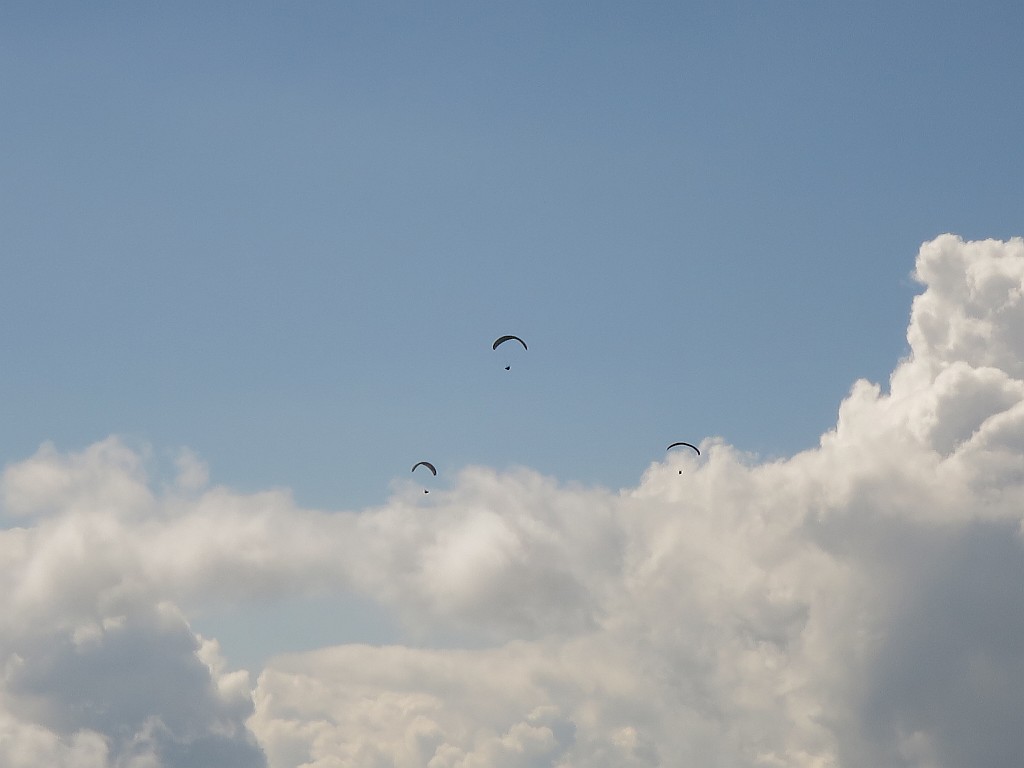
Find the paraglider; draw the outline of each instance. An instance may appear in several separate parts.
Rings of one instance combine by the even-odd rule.
[[[437,471],[435,467],[432,463],[425,461],[421,461],[413,465],[411,471],[415,472],[418,467],[423,466],[427,468],[432,474],[432,475],[436,477]],[[424,489],[425,494],[429,493],[428,489]]]
[[[676,442],[671,444],[670,444],[666,450],[670,450],[675,447],[680,446],[685,446],[691,448],[699,456],[701,451],[695,446],[687,442]],[[679,470],[679,474],[682,475],[682,470]]]
[[[492,350],[497,350],[498,346],[504,343],[512,340],[517,341],[523,346],[524,350],[528,349],[527,345],[520,337],[513,335],[504,335],[495,340],[492,345]],[[510,365],[506,365],[505,368],[506,371],[510,370]]]

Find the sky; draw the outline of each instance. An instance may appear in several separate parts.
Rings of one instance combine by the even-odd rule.
[[[0,319],[2,326],[0,526],[0,763],[11,768],[338,768],[570,768],[695,765],[717,768],[1000,768],[1020,765],[1024,674],[1024,441],[1024,157],[1019,153],[1024,12],[1016,3],[529,3],[81,4],[9,3],[0,8]],[[519,334],[530,349],[490,348],[502,334]],[[408,472],[421,459],[437,465],[437,478]],[[701,455],[664,449],[675,440],[700,445]]]

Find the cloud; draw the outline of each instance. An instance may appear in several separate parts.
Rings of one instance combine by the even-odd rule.
[[[264,765],[263,754],[243,725],[252,708],[248,686],[229,676],[215,675],[216,649],[203,646],[174,608],[160,605],[77,627],[70,635],[56,634],[35,638],[32,646],[12,646],[3,680],[10,709],[28,716],[32,723],[62,736],[101,735],[114,763],[184,766],[207,765],[250,767]]]
[[[342,513],[300,509],[284,490],[245,495],[213,485],[198,458],[183,453],[175,482],[160,484],[145,475],[149,458],[112,438],[72,455],[49,446],[4,471],[2,494],[8,527],[0,535],[0,651],[4,672],[0,701],[0,761],[5,765],[109,766],[264,765],[272,768],[365,766],[602,768],[686,764],[735,768],[998,767],[1019,763],[1024,737],[1016,724],[1024,696],[1024,240],[967,242],[947,234],[921,246],[914,274],[925,288],[913,303],[908,331],[910,354],[895,367],[887,387],[856,381],[818,447],[766,464],[715,439],[702,444],[702,458],[680,453],[650,466],[636,486],[616,492],[564,485],[533,470],[463,469],[451,490],[423,497],[411,483],[378,508]],[[273,657],[255,678],[226,668],[215,644],[193,633],[185,617],[197,607],[312,594],[326,589],[356,593],[385,605],[405,623],[408,644],[383,647],[348,645]]]

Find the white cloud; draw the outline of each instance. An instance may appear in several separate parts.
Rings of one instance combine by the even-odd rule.
[[[211,486],[201,461],[183,453],[176,483],[157,489],[144,473],[148,460],[113,438],[69,456],[49,446],[4,472],[2,499],[10,528],[0,533],[0,760],[4,765],[109,766],[261,765],[256,737],[272,768],[362,766],[610,768],[628,766],[999,768],[1019,763],[1024,739],[1016,721],[1024,703],[1024,241],[965,243],[948,234],[922,246],[915,273],[926,289],[914,300],[908,336],[912,352],[894,370],[888,389],[857,381],[818,447],[773,463],[760,463],[717,440],[704,443],[702,459],[681,455],[651,466],[635,488],[618,492],[563,486],[529,469],[503,474],[481,467],[465,468],[451,490],[423,498],[412,484],[379,508],[335,514],[300,509],[282,490],[249,495]],[[259,673],[254,693],[247,673],[227,670],[214,641],[198,638],[181,614],[199,606],[324,590],[351,590],[392,608],[419,646],[344,646],[276,657]]]

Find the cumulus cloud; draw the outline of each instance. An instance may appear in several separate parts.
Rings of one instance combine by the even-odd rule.
[[[146,476],[147,458],[112,438],[73,455],[48,446],[4,471],[2,495],[7,526],[0,534],[0,762],[5,765],[326,768],[365,766],[609,768],[678,765],[742,768],[995,768],[1018,765],[1024,748],[1024,548],[1024,240],[967,242],[947,234],[921,246],[914,273],[925,289],[914,301],[908,331],[910,354],[895,367],[887,387],[856,381],[818,447],[766,464],[715,439],[702,445],[702,458],[680,453],[650,467],[635,487],[614,492],[563,485],[537,472],[465,468],[451,490],[422,498],[410,484],[377,509],[334,513],[299,508],[283,490],[246,495],[212,485],[200,460],[183,453],[176,482],[159,485]],[[384,604],[404,622],[410,643],[388,647],[347,645],[276,657],[254,676],[227,668],[214,641],[198,637],[185,618],[197,606],[316,593],[325,589],[350,591]]]

